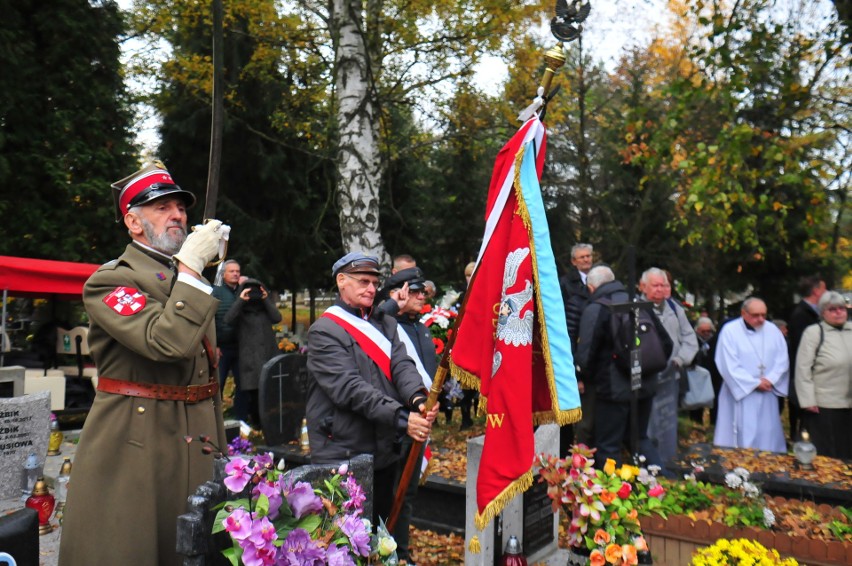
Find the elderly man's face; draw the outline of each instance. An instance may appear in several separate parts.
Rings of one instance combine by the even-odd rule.
[[[757,300],[750,303],[747,308],[743,308],[741,312],[744,321],[753,328],[758,329],[766,322],[767,312],[767,308],[764,302]]]
[[[585,248],[581,248],[576,251],[571,260],[572,265],[576,267],[580,272],[587,273],[590,271],[593,261],[593,257],[592,250]]]
[[[336,280],[341,298],[347,305],[356,308],[368,309],[372,307],[379,282],[378,278],[374,275],[362,273],[338,273]]]
[[[165,197],[139,207],[139,214],[130,211],[125,217],[125,223],[137,240],[167,255],[173,255],[179,251],[187,236],[187,220],[186,205],[182,199]]]
[[[235,263],[228,263],[225,267],[223,274],[223,281],[229,286],[233,287],[239,284],[241,273],[241,268],[239,264]]]
[[[713,325],[708,324],[700,324],[695,328],[696,333],[705,341],[707,341],[711,339],[714,333]]]
[[[671,295],[671,288],[666,277],[662,275],[652,274],[648,276],[646,281],[642,287],[643,292],[647,298],[649,300],[656,304],[660,304]]]

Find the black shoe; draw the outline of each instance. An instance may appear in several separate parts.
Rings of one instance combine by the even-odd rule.
[[[469,419],[463,419],[459,430],[461,431],[466,430],[472,427],[473,425],[473,421]]]

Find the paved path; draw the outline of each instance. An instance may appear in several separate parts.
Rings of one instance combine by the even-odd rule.
[[[46,456],[44,475],[50,486],[54,485],[54,481],[65,458],[71,458],[72,464],[76,448],[76,441],[79,436],[79,431],[64,431],[65,437],[58,456]],[[52,517],[51,522],[55,527],[53,532],[39,537],[40,566],[56,566],[58,562],[58,552],[61,530],[56,519]],[[24,502],[19,499],[0,500],[0,515],[25,507]]]

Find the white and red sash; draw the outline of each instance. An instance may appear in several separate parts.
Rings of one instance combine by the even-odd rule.
[[[392,343],[376,328],[366,320],[354,315],[337,305],[333,305],[326,310],[322,316],[334,321],[350,335],[367,355],[380,369],[389,381],[391,381],[391,359]]]
[[[400,329],[397,325],[397,333],[405,347],[408,355],[413,361],[425,387],[430,390],[432,384],[432,380],[422,363],[413,343],[409,336],[404,329]]]

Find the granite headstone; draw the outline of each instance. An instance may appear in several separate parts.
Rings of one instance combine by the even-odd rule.
[[[677,455],[677,437],[679,393],[679,374],[676,369],[672,371],[665,371],[658,374],[657,389],[652,402],[652,408],[647,433],[649,438],[656,446],[659,458],[663,464],[669,467]]]
[[[285,444],[300,438],[301,422],[305,415],[305,411],[308,383],[307,364],[307,356],[295,353],[277,355],[262,367],[259,386],[259,407],[262,431],[267,445],[272,446]]]
[[[44,465],[48,446],[49,436],[50,393],[45,391],[33,394],[10,398],[0,398],[0,499],[20,497],[24,464],[30,454],[35,454],[40,467]]]

